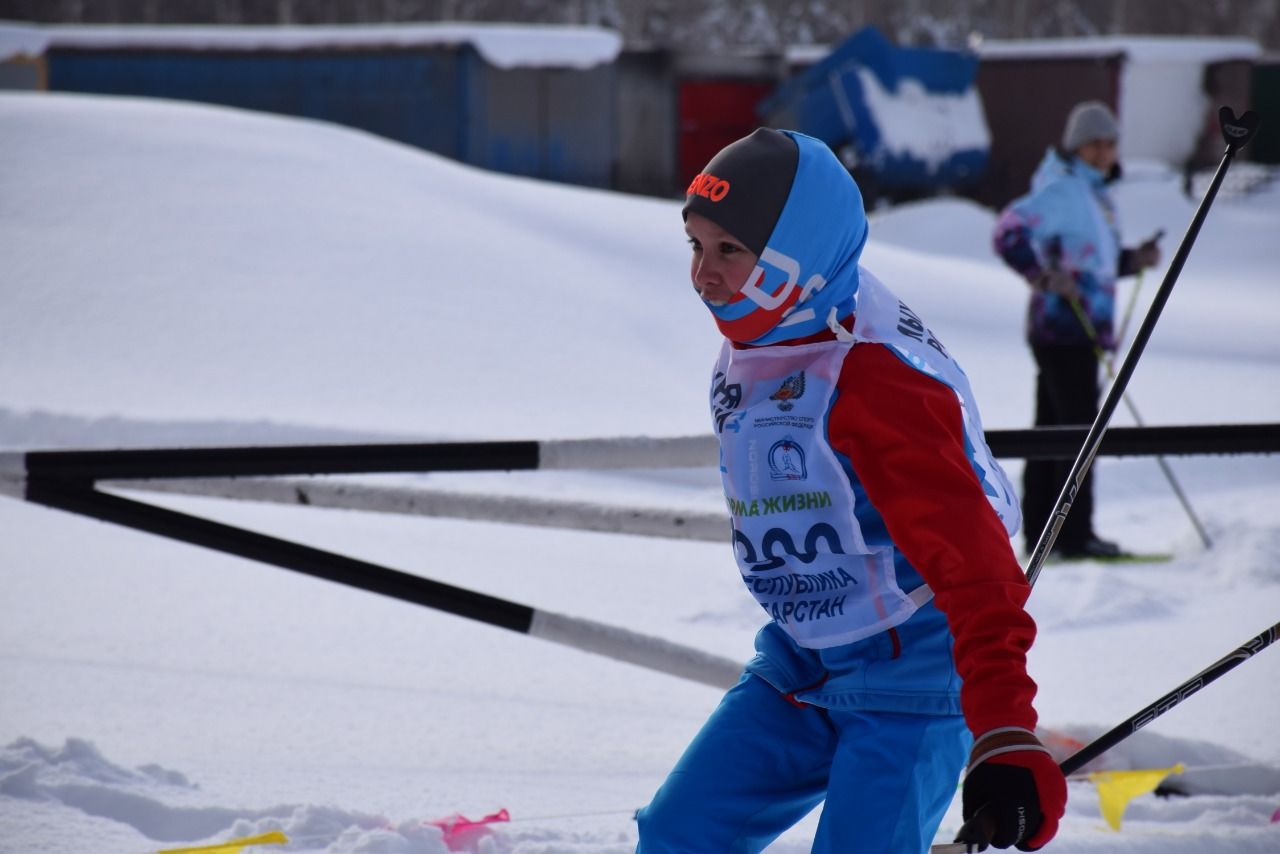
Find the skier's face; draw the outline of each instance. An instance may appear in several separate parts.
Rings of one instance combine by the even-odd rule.
[[[1110,172],[1117,160],[1117,144],[1115,140],[1105,140],[1101,139],[1092,141],[1080,147],[1077,151],[1077,156],[1083,161],[1104,175]]]
[[[705,217],[695,213],[689,213],[685,225],[692,251],[691,277],[694,288],[703,299],[714,305],[723,305],[742,289],[759,259],[732,235]]]

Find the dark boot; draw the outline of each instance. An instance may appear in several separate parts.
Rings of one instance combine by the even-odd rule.
[[[1103,559],[1124,557],[1126,553],[1115,542],[1104,540],[1091,533],[1083,542],[1075,543],[1056,544],[1053,550],[1053,555],[1067,559]]]

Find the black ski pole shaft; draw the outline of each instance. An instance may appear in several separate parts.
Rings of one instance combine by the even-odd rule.
[[[1058,764],[1065,777],[1080,771],[1086,764],[1126,739],[1217,679],[1254,656],[1280,638],[1280,622],[1245,643],[1195,676],[1175,688]],[[930,854],[962,854],[983,849],[994,833],[994,829],[984,815],[980,813],[963,825],[957,835],[957,842],[931,846]]]
[[[1159,288],[1112,383],[1069,474],[1048,521],[1029,559],[1026,573],[1029,583],[1034,586],[1078,491],[1092,464],[1107,427],[1178,278],[1226,173],[1237,151],[1250,140],[1258,128],[1258,118],[1254,112],[1247,112],[1237,119],[1231,109],[1223,106],[1218,113],[1226,148],[1211,182],[1174,256]]]
[[[1195,676],[1181,684],[1090,743],[1062,762],[1059,766],[1066,776],[1081,770],[1088,763],[1141,729],[1214,681],[1275,642],[1280,636],[1280,622],[1245,643]]]

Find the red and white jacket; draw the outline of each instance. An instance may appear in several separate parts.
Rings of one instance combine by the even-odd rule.
[[[796,701],[831,707],[962,714],[974,734],[1009,725],[1034,729],[1034,684],[1026,672],[1026,656],[1036,630],[1023,605],[1030,590],[1009,543],[1020,522],[1016,494],[985,444],[980,417],[964,373],[921,319],[867,271],[860,269],[856,315],[827,333],[758,348],[726,342],[713,375],[710,406],[721,443],[721,470],[733,527],[735,554],[745,585],[771,618],[757,640],[759,655],[748,667]]]

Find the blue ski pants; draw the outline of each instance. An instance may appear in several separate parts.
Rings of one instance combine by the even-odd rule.
[[[747,675],[725,696],[649,804],[638,813],[639,854],[759,852],[826,798],[812,851],[849,854],[924,854],[928,849],[955,792],[972,741],[962,716],[833,710],[793,704],[760,677]]]

